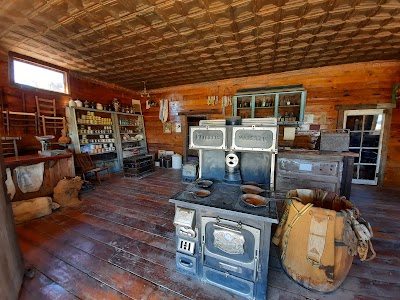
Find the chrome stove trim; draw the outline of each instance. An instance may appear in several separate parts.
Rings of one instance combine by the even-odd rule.
[[[194,226],[195,214],[195,210],[181,207],[177,207],[175,213],[173,224],[176,226],[181,226],[187,228],[192,228],[192,230]]]
[[[254,259],[253,261],[248,263],[239,261],[231,258],[216,254],[208,250],[206,244],[206,233],[205,235],[206,224],[210,222],[219,223],[223,225],[230,226],[234,226],[240,224],[229,220],[212,217],[202,217],[201,224],[201,232],[202,238],[201,236],[202,248],[202,261],[204,261],[204,256],[207,255],[221,260],[225,262],[232,263],[248,269],[255,270],[255,274],[258,267],[258,254],[260,251],[260,240],[261,238],[260,233],[260,229],[255,228],[247,225],[241,224],[240,225],[241,228],[246,230],[253,234],[255,242],[253,255]]]
[[[243,235],[239,232],[226,228],[220,226],[214,225],[214,246],[224,252],[230,254],[244,254],[244,247],[245,239]]]

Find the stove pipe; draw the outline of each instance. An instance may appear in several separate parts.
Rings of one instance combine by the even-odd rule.
[[[240,153],[238,153],[234,151],[229,151],[225,152],[225,172],[224,181],[228,183],[236,184],[240,184],[242,182],[240,170]],[[233,117],[227,117],[226,120],[225,124],[229,126],[230,125],[241,125],[241,117],[235,116]]]
[[[241,125],[242,123],[241,121],[241,117],[239,116],[234,116],[230,117],[227,117],[225,121],[225,124],[228,125]]]

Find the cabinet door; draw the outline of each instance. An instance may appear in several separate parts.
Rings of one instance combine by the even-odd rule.
[[[278,122],[282,122],[283,124],[288,123],[298,122],[303,120],[303,111],[302,96],[302,92],[291,92],[289,93],[282,93],[278,94],[277,102],[278,110],[277,114]]]
[[[275,117],[276,113],[276,94],[264,94],[262,95],[255,95],[254,110],[254,117],[256,118],[260,118]]]
[[[304,118],[306,95],[306,90],[299,90],[297,91],[273,92],[259,94],[234,96],[233,107],[233,115],[242,117],[243,118],[259,118],[276,117],[279,123],[285,125],[296,124],[299,122],[303,122]]]
[[[234,99],[234,104],[235,106],[233,111],[235,116],[239,116],[242,118],[253,118],[254,116],[254,109],[253,111],[254,103],[254,96],[236,96]]]

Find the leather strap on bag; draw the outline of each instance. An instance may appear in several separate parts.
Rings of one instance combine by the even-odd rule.
[[[286,252],[289,238],[290,233],[292,229],[298,220],[314,205],[311,203],[309,203],[303,207],[300,211],[297,211],[297,215],[296,215],[288,226],[284,234],[283,239],[283,246],[281,258],[282,262],[283,262],[286,256]],[[292,203],[293,208],[296,210],[297,210],[295,206]],[[296,200],[300,198],[292,197]]]
[[[313,266],[321,266],[321,259],[324,252],[326,238],[327,234],[328,222],[330,220],[330,216],[327,214],[318,214],[310,209],[311,220],[309,236],[308,243],[308,252],[306,258],[309,264]]]
[[[273,244],[277,246],[278,246],[281,240],[281,236],[283,228],[286,223],[289,214],[289,210],[291,203],[292,203],[290,199],[287,199],[285,202],[284,207],[284,211],[273,238],[272,241]]]

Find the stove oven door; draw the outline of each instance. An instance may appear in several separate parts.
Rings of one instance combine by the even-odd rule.
[[[248,281],[255,282],[256,280],[259,258],[260,236],[260,230],[252,227],[235,222],[218,218],[210,217],[202,217],[202,248],[204,269],[208,274],[212,274],[211,270],[216,270],[215,274],[220,273],[236,278],[241,285]],[[207,280],[211,281],[220,278],[225,281],[227,277],[212,276]],[[224,287],[224,282],[213,282],[216,284]],[[250,286],[253,285],[249,282]]]

